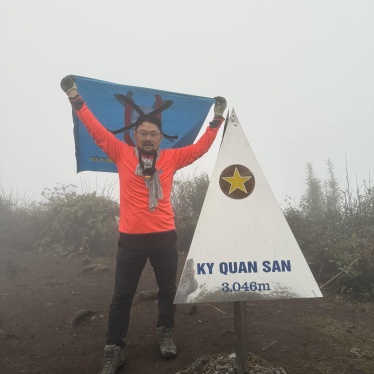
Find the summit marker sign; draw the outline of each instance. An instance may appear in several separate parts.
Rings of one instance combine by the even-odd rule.
[[[233,109],[228,123],[195,233],[177,291],[174,303],[196,303],[274,299],[322,297],[320,290],[276,200],[253,152],[237,117]]]

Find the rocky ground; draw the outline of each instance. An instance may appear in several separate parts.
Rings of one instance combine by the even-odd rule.
[[[81,256],[65,257],[43,256],[4,250],[0,251],[0,366],[2,374],[34,373],[81,374],[98,372],[100,365],[107,319],[107,311],[111,296],[113,284],[114,257],[92,260]],[[249,362],[250,373],[282,374],[370,374],[374,372],[374,304],[351,302],[326,292],[323,299],[257,301],[247,303]],[[177,310],[175,336],[180,353],[173,360],[162,360],[159,355],[156,340],[157,302],[155,298],[155,283],[152,269],[148,264],[143,274],[132,310],[131,324],[128,336],[127,365],[119,372],[128,374],[151,373],[164,374],[235,373],[235,356],[234,312],[232,303],[203,304],[192,307],[179,306]],[[180,255],[180,270],[185,260],[185,254]]]

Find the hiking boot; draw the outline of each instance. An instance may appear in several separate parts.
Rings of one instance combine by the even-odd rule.
[[[104,349],[104,352],[102,368],[99,374],[115,374],[119,368],[123,366],[125,362],[124,357],[122,353],[122,351],[120,347],[116,345],[106,345]]]
[[[158,338],[158,342],[161,355],[164,358],[171,358],[176,356],[177,354],[177,349],[175,344],[173,340],[172,339],[172,329],[161,326],[157,328]]]

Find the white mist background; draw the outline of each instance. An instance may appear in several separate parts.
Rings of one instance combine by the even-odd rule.
[[[374,2],[362,0],[356,2],[339,0],[281,1],[215,0],[179,2],[169,0],[145,1],[90,0],[55,2],[44,0],[1,0],[0,9],[0,191],[39,200],[42,188],[75,183],[81,188],[95,190],[114,183],[113,198],[118,196],[117,174],[86,172],[76,174],[72,120],[70,105],[60,87],[60,81],[65,75],[75,74],[118,83],[211,97],[219,95],[226,97],[230,108],[234,107],[237,115],[279,204],[289,196],[297,202],[305,190],[306,163],[311,161],[319,178],[327,178],[326,159],[332,160],[340,187],[345,188],[347,165],[351,185],[361,187],[364,179],[369,183],[374,167]],[[211,175],[220,143],[219,138],[208,154],[190,167],[182,171],[183,175],[204,171]]]

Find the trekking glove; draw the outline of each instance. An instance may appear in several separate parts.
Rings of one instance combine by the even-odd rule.
[[[223,114],[227,106],[227,103],[225,98],[218,96],[213,98],[216,100],[214,107],[214,112],[215,116],[223,116]]]
[[[67,94],[71,91],[75,89],[76,90],[78,90],[77,86],[74,80],[72,75],[68,75],[62,79],[60,84],[63,91]]]

